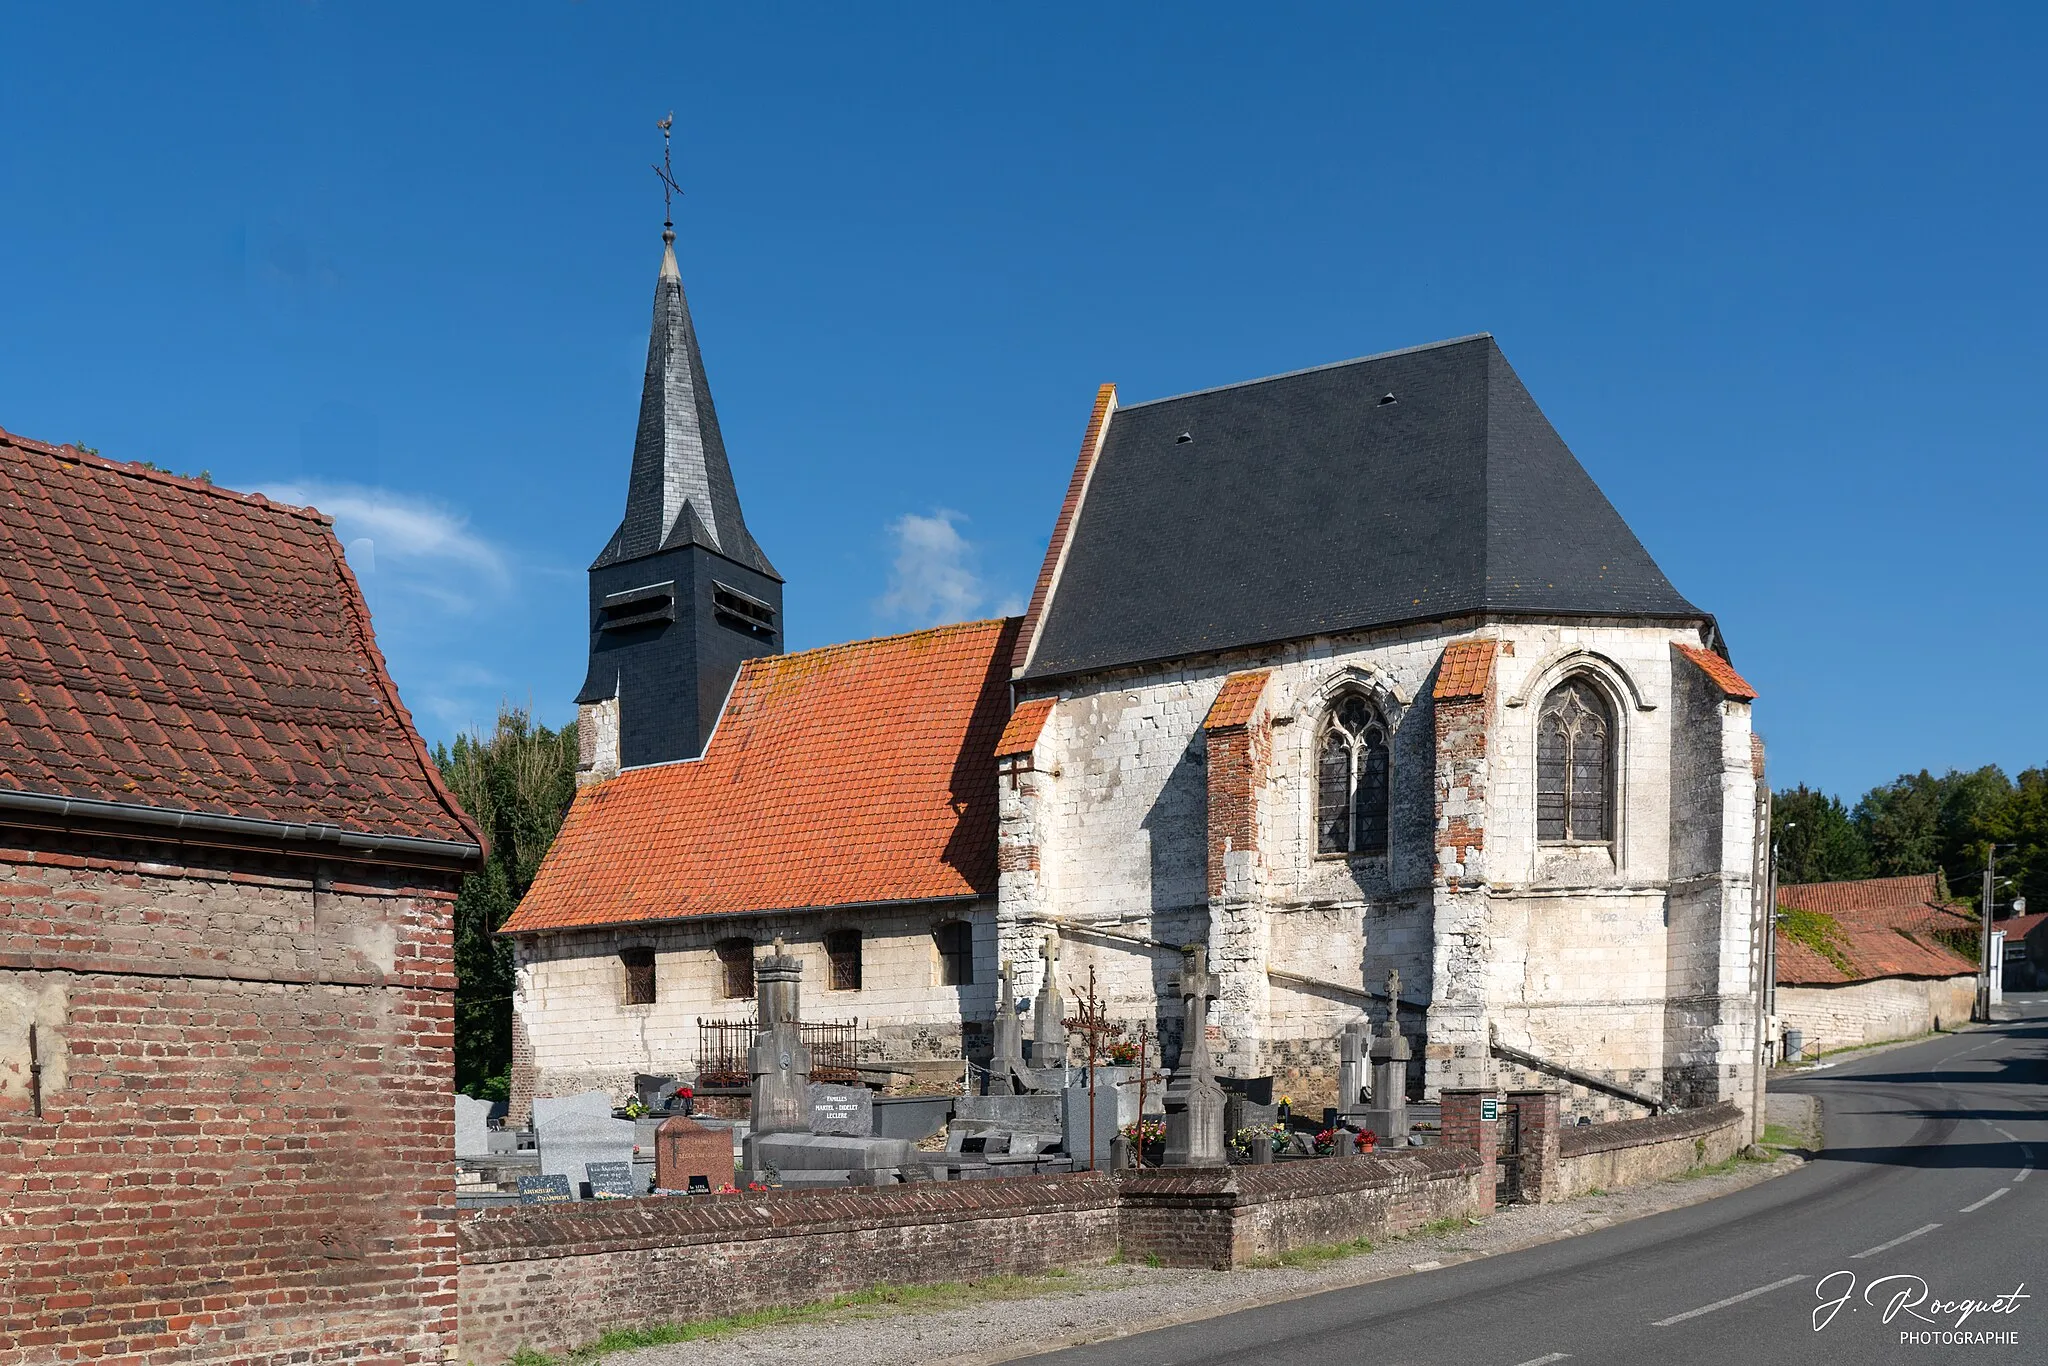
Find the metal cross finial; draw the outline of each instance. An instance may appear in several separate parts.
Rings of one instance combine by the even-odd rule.
[[[672,212],[672,198],[684,192],[673,177],[670,156],[671,131],[674,120],[673,110],[656,125],[661,129],[664,139],[664,152],[662,164],[652,167],[664,186],[665,238],[672,240],[673,227]]]

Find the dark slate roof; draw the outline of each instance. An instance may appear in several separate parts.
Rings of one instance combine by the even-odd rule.
[[[657,284],[648,357],[624,519],[591,568],[599,568],[693,542],[769,576],[780,578],[749,532],[743,518],[672,245],[672,233],[665,233],[666,244]]]
[[[1378,626],[1478,613],[1699,619],[1704,615],[1677,592],[1544,417],[1490,336],[1480,335],[1121,408],[1114,412],[1025,676],[1043,678]]]

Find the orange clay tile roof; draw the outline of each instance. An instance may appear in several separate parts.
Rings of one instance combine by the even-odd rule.
[[[1269,678],[1271,670],[1255,670],[1232,674],[1227,677],[1203,722],[1205,731],[1244,726],[1249,722]]]
[[[1454,642],[1445,648],[1433,693],[1435,700],[1449,700],[1483,696],[1490,679],[1497,651],[1497,643],[1489,639]]]
[[[1967,933],[1976,927],[1973,918],[1936,900],[1938,885],[1934,874],[1832,883],[1780,886],[1779,905],[1829,916],[1834,923],[1827,937],[1850,969],[1846,971],[1829,956],[1791,938],[1781,924],[1776,932],[1778,982],[1783,985],[1836,985],[1888,977],[1950,977],[1975,972],[1975,960],[1944,943],[1936,932]]]
[[[1678,643],[1675,648],[1700,668],[1725,695],[1734,700],[1753,701],[1759,694],[1720,654],[1698,647]]]
[[[28,793],[464,843],[481,838],[443,783],[387,673],[362,597],[327,520],[316,512],[0,432],[0,786]]]
[[[702,915],[974,897],[991,893],[996,883],[996,746],[1007,712],[1009,664],[1019,622],[1010,619],[969,623],[746,662],[701,759],[629,770],[579,793],[529,892],[502,929],[507,933],[661,921]]]
[[[1020,704],[1009,719],[995,749],[995,755],[1000,758],[1028,755],[1034,751],[1042,730],[1058,699],[1047,698],[1027,701]]]

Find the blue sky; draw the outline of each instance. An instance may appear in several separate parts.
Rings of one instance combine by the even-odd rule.
[[[1760,703],[1775,778],[1854,793],[1909,768],[2048,763],[2042,620],[2044,198],[2040,7],[1456,6],[1046,6],[360,5],[10,7],[0,18],[9,76],[0,86],[0,427],[316,502],[352,545],[394,673],[430,740],[487,720],[504,697],[561,722],[583,672],[584,569],[619,520],[659,248],[658,116],[676,111],[679,253],[750,527],[786,576],[790,643],[800,647],[1012,607],[1028,593],[1098,382],[1137,400],[1482,330],[1492,331],[1555,424],[1682,591],[1718,616]]]

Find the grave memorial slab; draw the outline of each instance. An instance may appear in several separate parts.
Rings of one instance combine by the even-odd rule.
[[[579,1199],[590,1180],[587,1168],[592,1163],[632,1163],[636,1126],[632,1121],[593,1117],[586,1113],[574,1112],[550,1119],[538,1132],[539,1163],[542,1173],[563,1175]]]
[[[808,1088],[811,1119],[810,1128],[813,1133],[860,1137],[872,1136],[874,1129],[872,1093],[867,1088],[811,1083]]]
[[[567,1177],[560,1174],[529,1174],[518,1177],[518,1190],[519,1204],[569,1203],[575,1199]]]
[[[600,1161],[585,1164],[592,1198],[630,1198],[645,1192],[637,1188],[632,1162]]]
[[[693,1189],[716,1191],[733,1182],[734,1166],[731,1131],[710,1128],[691,1119],[678,1116],[663,1121],[657,1131],[653,1147],[656,1161],[655,1183],[658,1190],[686,1192]]]
[[[489,1119],[494,1108],[493,1102],[458,1094],[454,1099],[455,1117],[455,1154],[456,1158],[487,1156],[491,1153]]]

